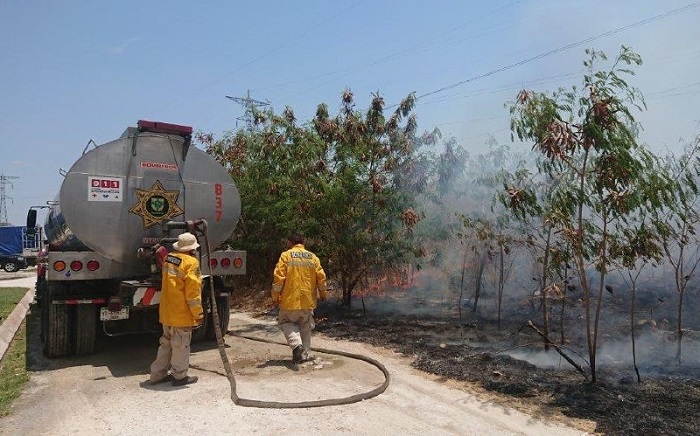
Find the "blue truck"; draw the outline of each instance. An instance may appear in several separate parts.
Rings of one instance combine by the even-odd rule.
[[[28,232],[26,226],[0,226],[0,268],[7,272],[12,272],[26,268],[31,265],[35,265],[40,252],[43,247],[42,232],[41,228],[35,228],[33,232]]]

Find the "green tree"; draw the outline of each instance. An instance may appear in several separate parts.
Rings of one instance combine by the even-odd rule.
[[[375,93],[366,114],[356,110],[353,93],[347,89],[342,96],[341,112],[332,118],[325,103],[319,106],[312,124],[326,151],[325,172],[320,198],[314,202],[311,214],[317,218],[317,233],[322,235],[325,247],[322,251],[326,256],[331,270],[342,291],[342,301],[347,307],[351,306],[354,290],[365,281],[384,275],[387,271],[411,261],[413,253],[418,252],[413,240],[413,228],[421,218],[414,209],[416,196],[425,190],[428,184],[427,162],[419,150],[420,143],[416,137],[416,118],[411,113],[416,99],[412,93],[387,117],[383,98]]]
[[[548,216],[553,212],[552,203],[552,196],[558,183],[545,171],[533,174],[527,166],[523,166],[514,172],[501,175],[503,188],[496,197],[500,203],[511,211],[521,236],[521,243],[533,257],[536,270],[534,274],[538,289],[533,295],[539,299],[541,315],[541,330],[546,351],[550,347],[550,301],[556,298],[562,299],[562,311],[564,307],[564,294],[569,284],[565,266],[570,259],[566,243],[556,230],[554,224],[556,216]],[[561,343],[564,343],[563,313],[560,327]]]
[[[308,244],[320,257],[328,274],[342,289],[342,302],[350,307],[354,290],[365,282],[412,259],[417,250],[412,240],[412,229],[421,218],[414,209],[414,198],[427,187],[430,162],[420,152],[420,142],[416,137],[416,120],[412,114],[414,95],[410,95],[387,117],[384,112],[385,102],[379,94],[374,95],[367,112],[355,111],[352,91],[343,92],[340,114],[331,118],[326,104],[319,105],[314,120],[299,126],[291,107],[278,116],[271,110],[255,114],[256,129],[229,133],[216,142],[211,135],[199,135],[207,150],[229,170],[241,193],[242,213],[236,232],[237,246],[248,250],[250,282],[260,285],[268,282],[283,241],[291,230],[299,230],[307,236]]]
[[[540,170],[557,183],[549,199],[547,215],[556,230],[567,241],[582,290],[585,315],[585,330],[591,379],[596,382],[596,357],[599,335],[600,318],[607,275],[610,267],[623,251],[614,240],[615,232],[626,227],[642,210],[661,206],[660,196],[667,195],[663,181],[655,178],[655,159],[637,140],[638,126],[629,107],[643,110],[644,104],[641,93],[622,78],[635,73],[628,67],[642,64],[640,56],[624,46],[607,70],[598,70],[598,63],[608,60],[602,52],[588,50],[582,89],[559,90],[550,95],[521,91],[516,101],[510,105],[512,132],[521,140],[534,142],[533,148],[543,156]],[[515,210],[521,205],[530,203],[527,190],[512,187],[511,201]],[[597,273],[594,278],[588,274],[592,268]]]
[[[248,251],[247,278],[249,285],[263,286],[271,284],[271,273],[290,231],[297,230],[309,236],[309,244],[314,246],[320,239],[311,232],[314,217],[309,215],[311,206],[321,190],[321,181],[325,173],[322,163],[325,158],[326,151],[321,141],[312,129],[298,126],[292,108],[286,108],[280,116],[271,111],[255,113],[255,129],[226,133],[221,140],[214,141],[212,135],[199,134],[198,139],[207,146],[207,151],[226,167],[239,188],[242,207],[241,217],[234,235],[236,247]]]
[[[471,267],[473,274],[472,312],[476,312],[483,288],[486,268],[490,263],[493,269],[493,277],[491,281],[495,290],[498,324],[500,329],[506,285],[514,260],[512,250],[521,244],[520,239],[514,231],[508,210],[494,200],[494,193],[509,170],[522,164],[524,156],[517,153],[512,153],[508,146],[500,146],[492,138],[489,142],[489,151],[472,157],[465,162],[468,174],[469,202],[461,205],[464,212],[458,214],[462,224],[455,232],[462,244],[464,250],[460,273],[459,284],[460,296],[464,291],[466,267]],[[460,297],[460,315],[462,302]]]
[[[700,175],[700,138],[696,138],[694,142],[685,146],[684,152],[678,157],[669,155],[659,169],[667,174],[673,185],[673,191],[676,195],[675,202],[666,204],[666,208],[655,211],[653,222],[661,237],[661,244],[667,260],[671,266],[673,271],[674,286],[678,295],[677,308],[676,331],[677,350],[676,355],[678,362],[682,363],[683,308],[685,293],[700,264],[700,238],[697,232],[697,227],[700,222],[700,212],[698,212],[698,202],[700,198],[700,191],[698,187],[698,179]]]
[[[474,301],[472,311],[476,313],[478,301],[480,297],[484,271],[487,262],[492,265],[494,274],[493,284],[496,289],[497,323],[500,330],[502,319],[503,301],[506,282],[513,266],[513,256],[511,256],[511,250],[518,242],[517,238],[512,234],[508,226],[507,217],[500,216],[491,221],[483,218],[475,219],[462,215],[463,229],[458,235],[468,249],[473,251],[476,269],[474,292]],[[466,236],[468,230],[475,236],[475,240],[471,241]],[[463,262],[462,269],[462,276],[466,265]],[[459,290],[463,291],[463,279]]]

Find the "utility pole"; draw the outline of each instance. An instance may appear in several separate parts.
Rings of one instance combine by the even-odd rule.
[[[256,100],[250,97],[250,92],[248,89],[246,97],[239,97],[227,96],[225,97],[241,105],[246,109],[243,116],[237,118],[237,120],[244,121],[246,125],[246,129],[250,131],[254,130],[253,116],[257,109],[262,107],[269,106],[271,102],[267,101],[263,102],[263,101]]]
[[[16,176],[8,176],[0,173],[0,226],[5,226],[10,225],[7,214],[7,201],[13,199],[7,196],[7,186],[13,187],[11,180],[20,178]]]

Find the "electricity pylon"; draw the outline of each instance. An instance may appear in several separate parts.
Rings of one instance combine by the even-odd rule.
[[[8,220],[7,209],[7,201],[13,199],[7,195],[7,186],[13,187],[11,180],[20,178],[16,176],[8,176],[0,173],[0,226],[4,226],[10,224]]]
[[[262,107],[269,106],[271,102],[267,101],[263,102],[263,101],[256,100],[250,97],[250,91],[247,91],[247,97],[237,97],[227,96],[225,97],[236,102],[242,105],[245,109],[244,115],[237,118],[237,120],[244,121],[246,126],[246,129],[250,131],[254,130],[253,116],[256,110]]]

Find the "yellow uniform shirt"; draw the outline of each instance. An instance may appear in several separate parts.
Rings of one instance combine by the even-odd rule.
[[[318,258],[315,254],[305,249],[303,244],[296,244],[290,249],[282,253],[274,271],[272,294],[273,300],[280,302],[279,306],[281,310],[315,309],[319,293],[322,299],[326,299],[326,276]]]
[[[162,286],[159,310],[160,322],[165,325],[176,327],[185,327],[196,326],[203,315],[201,300],[201,291],[202,279],[198,259],[189,254],[175,251],[167,255],[162,268]]]

